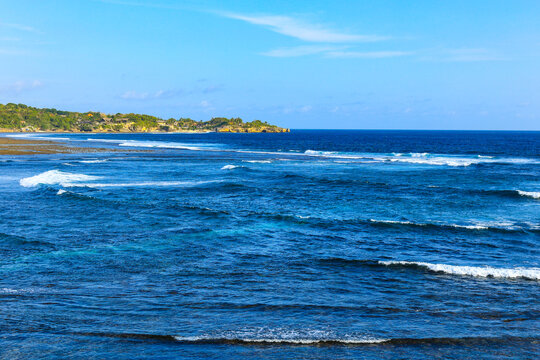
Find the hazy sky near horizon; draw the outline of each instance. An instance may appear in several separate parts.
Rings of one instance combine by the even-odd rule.
[[[189,117],[206,120],[214,116],[241,117],[245,120],[260,119],[292,128],[404,129],[499,129],[540,130],[540,1],[461,0],[371,1],[264,1],[98,0],[0,1],[0,103],[13,102],[75,111],[138,112],[167,117]]]

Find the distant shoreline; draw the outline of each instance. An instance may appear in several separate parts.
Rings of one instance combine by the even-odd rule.
[[[151,115],[130,113],[126,114],[107,114],[95,111],[81,112],[75,112],[59,110],[52,108],[38,108],[22,104],[7,103],[9,104],[0,104],[0,131],[13,132],[62,132],[66,131],[79,133],[132,133],[136,132],[147,133],[153,132],[166,133],[186,132],[190,133],[209,132],[240,133],[274,133],[289,132],[289,129],[270,124],[266,121],[256,120],[245,122],[240,118],[214,117],[207,121],[197,121],[190,118],[164,119]]]

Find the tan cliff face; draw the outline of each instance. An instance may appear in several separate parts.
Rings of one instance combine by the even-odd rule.
[[[224,128],[220,128],[216,129],[216,132],[225,133],[281,133],[290,132],[290,129],[286,128],[238,128],[222,127]]]

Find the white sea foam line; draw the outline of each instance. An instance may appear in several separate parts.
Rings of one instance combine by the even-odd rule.
[[[9,288],[0,288],[0,293],[11,294],[19,293],[21,291],[13,289]]]
[[[99,176],[93,176],[82,174],[64,172],[57,170],[52,170],[30,177],[24,178],[19,181],[20,185],[24,187],[35,187],[41,184],[46,185],[60,185],[64,187],[88,187],[92,188],[111,187],[131,187],[154,186],[195,186],[208,183],[221,182],[224,180],[194,181],[152,181],[140,182],[118,183],[90,183],[87,181],[93,181],[101,179],[103,178]]]
[[[204,148],[191,146],[178,143],[179,144],[172,144],[174,143],[168,144],[165,143],[161,144],[146,144],[142,142],[124,142],[119,144],[119,146],[128,147],[140,147],[161,148],[177,149],[192,150],[205,150]]]
[[[386,220],[369,219],[369,221],[375,223],[398,224],[408,225],[425,226],[444,226],[449,227],[469,229],[478,230],[483,230],[491,228],[496,229],[511,230],[515,230],[520,228],[515,224],[510,222],[480,222],[473,224],[465,225],[444,223],[440,222],[426,223],[419,223],[408,221]],[[532,225],[531,228],[535,228]]]
[[[91,176],[89,175],[64,172],[57,170],[50,170],[31,177],[24,178],[19,181],[20,185],[24,187],[33,187],[37,186],[41,184],[50,185],[56,185],[68,186],[75,182],[88,181],[92,181],[97,180],[102,178],[98,176]]]
[[[137,147],[160,148],[180,149],[189,150],[218,150],[214,147],[219,144],[193,144],[185,143],[169,142],[153,141],[137,140],[115,139],[107,139],[87,138],[87,141],[114,143],[124,147]]]
[[[370,344],[383,343],[388,341],[391,339],[369,338],[296,338],[262,338],[240,337],[220,337],[198,336],[190,336],[186,337],[180,336],[173,336],[178,341],[194,342],[201,341],[210,341],[214,340],[239,341],[250,343],[278,343],[301,344],[315,344],[323,342],[329,342],[349,344]]]
[[[477,155],[476,157],[467,157],[456,155],[449,155],[422,153],[411,153],[406,156],[400,153],[396,153],[392,156],[381,154],[352,154],[324,151],[306,150],[303,155],[312,156],[316,156],[329,158],[350,159],[361,159],[388,162],[394,162],[418,164],[433,165],[442,165],[455,167],[464,166],[469,166],[473,164],[484,163],[521,163],[525,164],[530,163],[536,164],[539,162],[532,159],[518,158],[504,158],[496,159],[490,156]]]
[[[8,134],[10,135],[6,135],[6,137],[17,138],[35,139],[48,140],[70,140],[70,138],[62,137],[46,136],[43,134],[38,135],[36,134]]]
[[[517,190],[518,194],[522,196],[529,197],[536,199],[540,199],[540,192],[533,192],[527,191]]]
[[[221,170],[231,170],[239,167],[240,166],[232,165],[228,164],[230,165],[226,165],[221,168]]]
[[[154,181],[142,182],[120,183],[66,183],[61,186],[68,187],[84,187],[95,188],[118,187],[134,187],[171,186],[184,186],[189,187],[218,182],[222,182],[222,180],[212,180],[208,181]]]
[[[440,272],[453,275],[465,275],[479,277],[511,278],[525,278],[535,280],[540,280],[540,268],[495,268],[487,266],[483,267],[467,266],[459,266],[444,264],[439,264],[423,262],[397,261],[379,261],[380,264],[385,265],[414,265],[424,267],[435,272]]]
[[[168,148],[190,150],[245,153],[271,155],[304,156],[343,159],[350,159],[385,162],[397,162],[404,163],[458,167],[464,167],[480,163],[497,163],[536,164],[540,163],[536,160],[523,158],[502,158],[496,159],[492,156],[478,155],[471,157],[465,157],[457,155],[431,154],[429,153],[411,153],[407,154],[395,153],[391,155],[379,154],[371,154],[367,153],[363,154],[344,153],[329,151],[307,150],[303,153],[249,150],[220,149],[211,146],[217,144],[212,144],[208,148],[202,144],[195,144],[200,146],[194,146],[193,144],[175,143],[171,143],[155,141],[121,140],[88,138],[87,141],[95,141],[116,143],[122,146],[160,148]]]
[[[81,160],[78,162],[87,164],[98,163],[103,163],[108,161],[108,159],[96,159],[92,160]]]

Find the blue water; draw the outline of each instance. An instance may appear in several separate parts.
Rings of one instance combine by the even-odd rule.
[[[540,132],[306,131],[283,134],[64,134],[29,136],[55,138],[70,145],[111,149],[102,153],[0,156],[0,357],[7,359],[46,358],[136,358],[283,359],[376,358],[538,358],[540,350]]]

